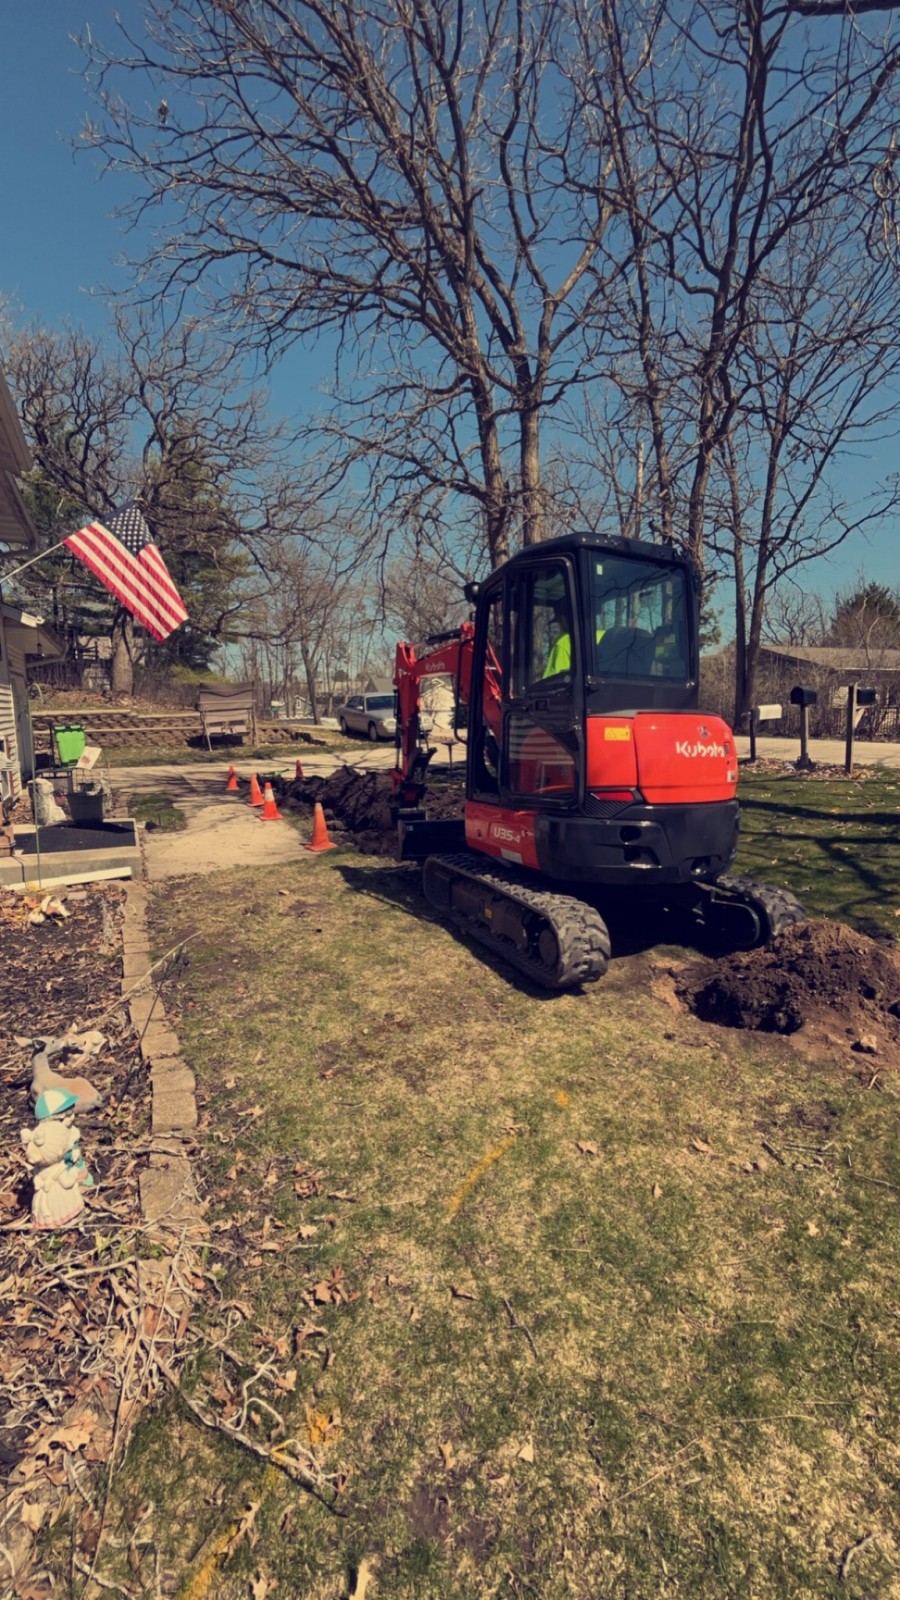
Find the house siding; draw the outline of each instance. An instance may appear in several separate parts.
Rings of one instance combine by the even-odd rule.
[[[0,738],[4,752],[15,765],[9,775],[12,794],[16,797],[20,792],[19,756],[16,729],[15,707],[11,685],[5,679],[5,662],[0,662]]]

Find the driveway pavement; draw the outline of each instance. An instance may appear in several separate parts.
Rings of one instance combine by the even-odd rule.
[[[893,769],[900,769],[900,743],[881,743],[858,741],[854,745],[854,767],[878,765]],[[766,737],[758,736],[757,741],[757,753],[760,758],[775,759],[793,762],[799,757],[799,739]],[[845,743],[843,739],[810,740],[808,748],[811,760],[818,763],[843,766],[845,757]],[[735,741],[739,757],[746,758],[749,754],[749,738],[737,737]]]

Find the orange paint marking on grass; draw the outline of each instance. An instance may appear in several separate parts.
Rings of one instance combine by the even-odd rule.
[[[499,1144],[488,1151],[479,1163],[468,1174],[460,1187],[447,1204],[448,1213],[451,1217],[455,1215],[470,1191],[488,1169],[516,1140],[516,1135],[510,1135]]]
[[[554,1096],[554,1099],[557,1106],[564,1108],[570,1104],[570,1096],[565,1090],[558,1090]]]

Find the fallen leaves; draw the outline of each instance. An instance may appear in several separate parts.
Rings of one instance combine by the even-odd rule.
[[[705,1139],[695,1136],[691,1140],[691,1147],[699,1153],[706,1154],[712,1154],[712,1147]]]
[[[457,1285],[451,1285],[451,1294],[454,1299],[472,1301],[477,1300],[477,1295],[472,1291]]]
[[[92,1412],[85,1412],[76,1420],[69,1424],[51,1430],[33,1447],[35,1454],[48,1454],[54,1445],[60,1445],[67,1453],[73,1453],[89,1443],[97,1427],[97,1415]]]
[[[241,1516],[232,1537],[228,1541],[224,1550],[224,1559],[229,1559],[242,1542],[246,1542],[249,1548],[253,1549],[258,1541],[259,1536],[255,1525],[257,1515],[261,1505],[261,1501],[250,1501]]]
[[[340,1266],[336,1266],[327,1280],[321,1280],[312,1285],[306,1298],[316,1305],[347,1305],[360,1298],[358,1292],[348,1292],[344,1282],[344,1269]]]
[[[528,1464],[533,1464],[535,1460],[535,1453],[533,1441],[530,1437],[519,1449],[516,1453],[516,1459]]]
[[[580,1140],[576,1142],[576,1147],[580,1153],[587,1155],[599,1156],[600,1152],[598,1146],[594,1141],[586,1140]]]
[[[315,1449],[334,1439],[341,1430],[341,1414],[337,1407],[328,1412],[312,1408],[306,1408],[305,1431],[311,1448]]]

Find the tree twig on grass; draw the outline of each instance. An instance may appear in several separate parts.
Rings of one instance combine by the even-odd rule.
[[[846,1548],[841,1558],[838,1569],[838,1582],[846,1582],[846,1577],[851,1563],[860,1552],[878,1538],[877,1530],[861,1538]]]
[[[534,1357],[538,1361],[538,1352],[532,1335],[529,1329],[516,1318],[508,1298],[501,1296],[501,1301],[505,1308],[509,1319],[510,1328],[524,1334]]]
[[[274,1449],[270,1449],[254,1440],[248,1435],[209,1415],[198,1402],[183,1389],[176,1374],[171,1371],[164,1360],[157,1354],[156,1361],[157,1367],[172,1389],[177,1398],[205,1429],[230,1439],[256,1458],[278,1468],[315,1498],[326,1509],[338,1518],[345,1518],[349,1512],[338,1507],[328,1492],[328,1477],[313,1471],[294,1456],[286,1453],[290,1448],[302,1449],[296,1441],[288,1439]],[[310,1460],[315,1467],[314,1459],[310,1456]]]

